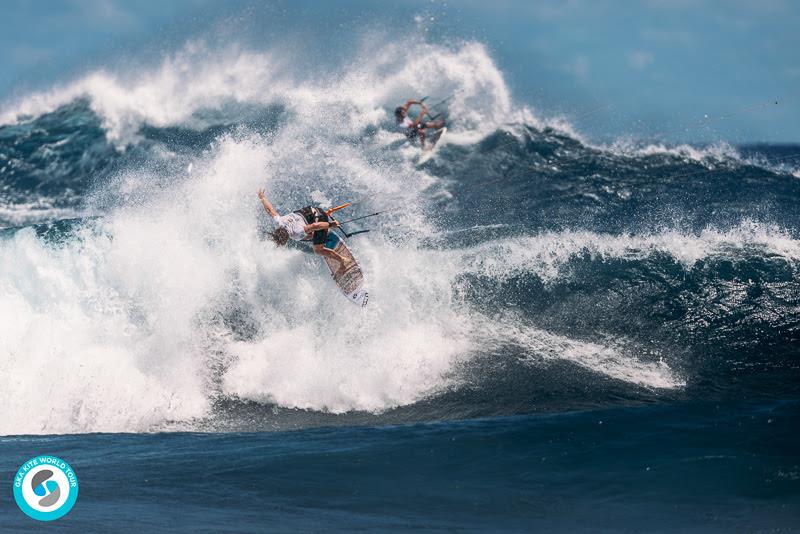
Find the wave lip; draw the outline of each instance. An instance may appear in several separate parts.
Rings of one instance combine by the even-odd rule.
[[[508,340],[525,348],[528,353],[525,359],[534,365],[541,360],[562,360],[570,362],[613,379],[647,388],[658,389],[671,389],[684,387],[687,381],[673,370],[662,359],[654,362],[641,360],[619,347],[591,342],[579,341],[537,329],[526,330],[510,328],[505,332]]]
[[[688,269],[702,259],[714,256],[732,257],[749,249],[759,249],[766,255],[779,257],[792,262],[800,262],[800,240],[794,238],[786,230],[774,225],[766,225],[752,221],[744,221],[739,225],[727,230],[721,230],[711,227],[695,234],[672,230],[648,234],[603,234],[587,231],[545,232],[539,235],[505,239],[484,243],[456,253],[464,258],[470,272],[502,279],[523,272],[534,272],[544,280],[555,280],[561,275],[560,269],[573,258],[586,254],[596,258],[615,258],[629,260],[641,260],[658,253],[665,253]]]
[[[411,54],[407,47],[387,42],[377,45],[372,42],[363,45],[370,51],[334,77],[320,81],[308,75],[309,69],[293,69],[293,63],[304,64],[309,60],[296,61],[271,51],[253,51],[234,46],[215,51],[201,41],[190,41],[180,51],[167,57],[157,66],[132,72],[97,71],[75,81],[44,92],[31,94],[6,106],[0,113],[0,124],[14,124],[31,120],[85,98],[100,118],[108,140],[121,148],[136,142],[141,125],[164,127],[180,125],[199,127],[207,123],[203,111],[224,109],[228,104],[286,105],[299,121],[361,133],[364,127],[387,121],[387,111],[410,95],[417,95],[422,89],[412,80],[427,79],[435,82],[426,84],[425,90],[438,95],[454,94],[449,106],[452,113],[459,115],[461,126],[451,132],[452,142],[471,142],[509,120],[513,112],[511,98],[502,76],[482,44],[471,42],[452,49],[421,42]],[[345,114],[331,113],[332,109],[356,109]],[[535,120],[528,109],[520,116]]]

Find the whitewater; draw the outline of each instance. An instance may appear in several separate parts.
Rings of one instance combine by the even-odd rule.
[[[104,69],[6,104],[0,113],[3,141],[51,135],[29,155],[4,151],[0,171],[15,173],[0,197],[0,346],[0,374],[8,379],[0,391],[0,435],[221,429],[246,406],[263,407],[259,420],[279,410],[297,414],[293,427],[306,426],[307,413],[412,421],[444,417],[446,409],[413,413],[415,407],[481,389],[484,378],[507,366],[569,379],[562,366],[577,370],[576,383],[604,382],[627,398],[655,401],[683,396],[702,373],[670,339],[623,333],[608,322],[593,327],[564,315],[561,322],[537,316],[507,292],[527,290],[534,306],[556,295],[592,310],[589,295],[563,292],[585,283],[586,271],[616,265],[640,281],[655,272],[687,280],[710,265],[765,261],[782,269],[783,284],[797,287],[800,243],[790,223],[743,210],[736,217],[685,224],[685,213],[620,229],[614,216],[605,228],[579,222],[605,216],[597,206],[606,196],[622,207],[642,191],[624,180],[574,193],[576,214],[538,225],[492,190],[512,197],[541,175],[553,185],[577,164],[659,168],[667,176],[726,169],[737,172],[754,168],[770,180],[796,180],[796,167],[764,163],[726,144],[703,147],[591,142],[560,116],[544,118],[515,100],[485,46],[472,41],[449,47],[426,43],[413,53],[385,41],[336,74],[318,77],[302,72],[280,53],[232,46],[219,50],[195,39],[154,65],[129,72]],[[360,311],[341,298],[318,258],[299,250],[275,248],[264,236],[269,224],[255,196],[262,186],[281,212],[314,202],[324,207],[359,199],[352,216],[388,208],[401,208],[365,224],[371,231],[349,242],[370,286],[370,306]],[[391,110],[409,96],[450,95],[448,147],[432,166],[415,167],[416,148],[403,144],[391,128]],[[770,285],[773,275],[760,271],[746,280],[735,276],[703,286],[716,299],[744,299],[752,285]],[[512,413],[548,409],[550,401],[523,392],[515,404],[475,413]],[[525,178],[504,174],[514,158],[527,158]],[[459,183],[459,166],[478,159],[486,165]],[[609,399],[592,395],[579,401],[603,405]],[[248,417],[235,428],[264,428]],[[617,295],[642,289],[635,279]],[[713,310],[690,328],[719,316]],[[113,164],[87,163],[93,156]]]

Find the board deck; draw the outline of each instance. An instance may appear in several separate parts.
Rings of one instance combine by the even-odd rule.
[[[362,307],[367,305],[369,295],[365,287],[363,274],[360,267],[349,249],[342,238],[334,232],[330,231],[326,242],[325,247],[333,250],[340,255],[353,261],[350,264],[343,272],[339,273],[340,264],[337,260],[325,257],[325,261],[336,284],[348,299],[349,301]]]
[[[439,130],[437,130],[434,139],[432,140],[433,146],[429,149],[423,151],[418,160],[417,163],[418,166],[423,164],[433,157],[434,154],[440,145],[443,138],[447,131],[447,127],[443,127]]]

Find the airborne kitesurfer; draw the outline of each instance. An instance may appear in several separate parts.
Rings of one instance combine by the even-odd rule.
[[[331,218],[325,211],[318,207],[308,206],[281,217],[266,197],[263,189],[258,191],[258,196],[266,212],[271,216],[277,227],[274,231],[270,232],[270,236],[277,245],[284,246],[289,240],[311,242],[313,250],[318,255],[334,259],[340,264],[339,270],[345,270],[349,265],[351,260],[339,254],[334,250],[325,247],[330,229],[339,227],[338,222]]]
[[[397,129],[412,141],[419,139],[422,148],[425,149],[426,131],[428,129],[434,129],[439,130],[445,126],[444,119],[423,121],[425,116],[430,117],[428,107],[420,100],[409,100],[402,106],[395,108],[395,119]],[[418,105],[423,109],[416,119],[412,119],[408,114],[408,110],[413,105]]]

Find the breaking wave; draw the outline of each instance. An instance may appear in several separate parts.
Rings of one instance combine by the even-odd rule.
[[[800,242],[796,233],[800,182],[791,161],[723,145],[590,144],[561,119],[544,119],[514,102],[501,73],[482,44],[471,42],[448,48],[427,44],[413,51],[395,43],[380,43],[336,75],[311,78],[275,52],[230,47],[219,51],[194,41],[153,68],[134,72],[98,71],[76,81],[7,105],[0,115],[0,219],[7,228],[0,233],[0,368],[9,379],[1,394],[0,434],[139,431],[167,428],[263,428],[276,421],[287,428],[363,417],[391,421],[532,411],[693,396],[734,395],[717,376],[744,368],[788,372],[790,346],[800,330]],[[325,206],[359,198],[354,215],[391,207],[403,208],[367,221],[370,231],[349,241],[369,280],[370,305],[360,311],[341,298],[316,258],[298,249],[277,249],[263,238],[267,223],[254,194],[262,186],[283,212],[313,201]],[[391,109],[406,97],[422,93],[447,97],[451,126],[447,143],[428,167],[414,166],[416,151],[391,130]]]

